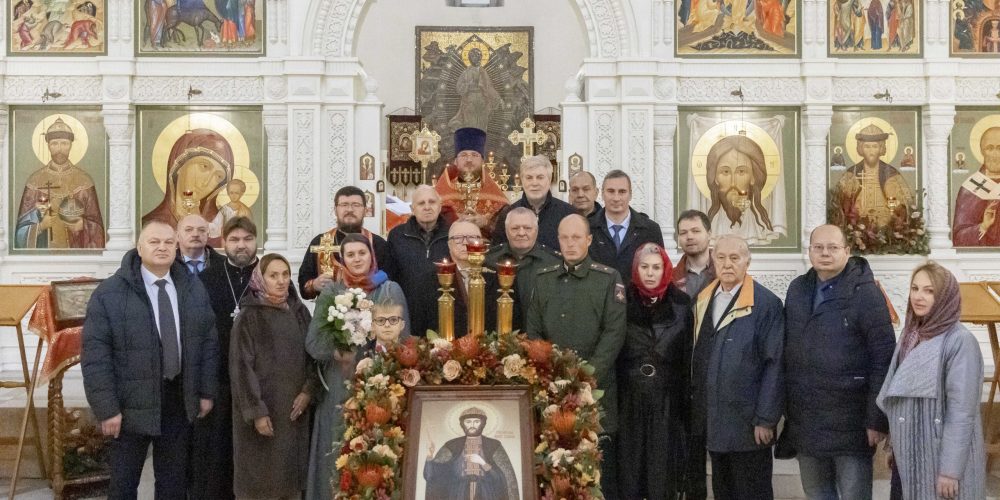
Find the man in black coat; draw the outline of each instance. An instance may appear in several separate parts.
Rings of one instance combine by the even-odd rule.
[[[872,499],[872,458],[876,445],[885,438],[888,428],[886,417],[876,405],[876,398],[887,372],[895,346],[895,338],[886,301],[866,260],[860,257],[852,257],[843,232],[834,224],[815,228],[810,237],[809,258],[814,268],[791,282],[785,302],[785,348],[786,422],[782,442],[797,452],[804,491],[809,498],[846,498]]]
[[[257,227],[248,217],[235,217],[225,223],[222,232],[226,255],[220,264],[208,267],[199,276],[209,294],[220,345],[218,370],[219,392],[212,412],[195,423],[191,441],[189,494],[191,499],[220,499],[225,500],[233,498],[233,456],[232,409],[228,357],[229,353],[230,335],[240,300],[249,293],[249,281],[257,262]]]
[[[550,160],[544,155],[537,155],[524,159],[520,165],[519,172],[523,193],[521,199],[503,209],[498,216],[492,236],[492,244],[502,244],[507,242],[507,236],[505,226],[506,216],[513,208],[522,207],[532,210],[538,218],[538,242],[550,248],[558,248],[558,225],[565,216],[576,213],[573,206],[551,195],[551,184],[553,167]]]
[[[449,256],[448,239],[448,225],[441,215],[441,198],[431,186],[421,185],[412,193],[411,202],[412,215],[405,223],[395,227],[389,232],[388,239],[390,255],[389,266],[384,269],[391,279],[399,284],[406,296],[410,321],[411,335],[424,336],[427,329],[438,330],[437,299],[439,295],[435,263]]]
[[[178,223],[177,232],[177,239],[178,245],[176,257],[183,264],[192,275],[197,275],[212,266],[221,265],[225,258],[208,245],[210,231],[208,222],[199,214],[189,214],[181,219]]]
[[[662,247],[664,243],[660,226],[646,215],[631,208],[630,203],[632,194],[630,177],[622,170],[612,170],[605,177],[602,183],[602,195],[605,202],[605,207],[589,219],[591,232],[593,237],[589,252],[593,260],[617,270],[627,287],[631,278],[631,266],[635,252],[643,243],[652,242]]]
[[[387,242],[380,236],[369,231],[362,226],[367,206],[367,201],[363,191],[356,186],[344,186],[335,193],[334,200],[337,226],[315,236],[307,248],[298,272],[299,291],[303,299],[313,299],[328,285],[337,279],[336,273],[342,266],[339,254],[334,256],[334,261],[329,263],[335,270],[334,275],[321,274],[320,255],[312,251],[311,247],[319,245],[324,234],[332,236],[334,245],[338,246],[346,235],[352,233],[360,233],[372,243],[377,263],[382,269],[389,265],[389,251]]]
[[[118,271],[98,286],[89,302],[84,326],[81,362],[86,396],[104,435],[112,437],[110,465],[111,475],[109,497],[115,499],[135,498],[148,448],[152,443],[157,498],[183,500],[186,494],[188,441],[192,422],[210,413],[217,394],[218,347],[213,314],[207,292],[200,281],[175,259],[176,237],[174,229],[166,223],[154,221],[147,224],[140,233],[137,248],[126,253]]]
[[[595,177],[590,172],[580,171],[575,174],[570,178],[569,185],[569,200],[577,213],[591,220],[602,208],[601,204],[596,201],[598,195],[597,190]]]

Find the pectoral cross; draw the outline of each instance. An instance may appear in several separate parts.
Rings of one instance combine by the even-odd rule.
[[[986,181],[981,179],[978,183],[975,179],[970,179],[970,183],[977,187],[972,191],[974,192],[982,190],[986,192],[984,193],[990,194],[991,190],[985,187],[986,185]]]
[[[317,262],[320,268],[321,274],[326,274],[333,275],[335,268],[334,263],[337,255],[340,251],[340,246],[334,244],[334,234],[326,233],[320,238],[320,244],[310,246],[309,250],[317,255]]]
[[[540,145],[545,143],[547,139],[547,135],[540,131],[535,131],[535,122],[530,118],[526,118],[521,122],[522,132],[514,131],[507,137],[513,145],[522,145],[523,149],[523,154],[522,159],[534,155],[534,144]]]
[[[51,208],[52,198],[52,189],[60,189],[60,186],[54,186],[51,181],[47,181],[44,186],[40,187],[39,190],[43,190],[46,192],[45,197],[46,199],[45,203],[50,206],[47,210],[47,214],[50,215],[52,214]]]

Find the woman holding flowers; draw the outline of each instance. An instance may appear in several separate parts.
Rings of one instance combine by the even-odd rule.
[[[684,426],[692,344],[693,315],[689,297],[672,283],[672,263],[663,248],[653,243],[646,243],[639,248],[634,256],[627,301],[627,330],[625,343],[618,358],[620,396],[619,403],[620,427],[631,431],[619,433],[619,489],[623,498],[673,499],[681,492],[684,467]]]
[[[240,313],[235,322],[230,344],[230,369],[233,404],[234,460],[234,491],[237,498],[299,498],[306,485],[307,467],[306,451],[309,445],[309,406],[319,385],[313,361],[305,351],[305,336],[310,323],[310,314],[289,285],[291,280],[290,265],[285,258],[277,254],[268,254],[261,258],[250,279],[249,288],[251,292],[240,303]]]
[[[328,500],[333,497],[330,481],[335,456],[330,455],[333,443],[342,437],[342,412],[339,407],[348,397],[344,382],[353,377],[360,353],[384,350],[391,346],[393,335],[384,332],[375,339],[373,333],[373,324],[375,320],[385,323],[375,329],[376,334],[386,327],[398,328],[396,335],[409,335],[405,296],[398,284],[389,280],[384,272],[378,269],[374,252],[368,239],[358,234],[349,234],[341,241],[340,252],[345,267],[340,280],[325,288],[316,301],[315,317],[310,325],[306,339],[306,350],[319,363],[325,393],[318,405],[314,420],[306,498],[310,500]]]

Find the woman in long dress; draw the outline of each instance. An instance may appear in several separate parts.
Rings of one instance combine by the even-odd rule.
[[[305,339],[310,320],[309,312],[289,286],[291,276],[289,262],[277,253],[263,256],[253,272],[249,286],[252,292],[239,303],[241,311],[234,324],[230,345],[230,368],[233,403],[234,463],[234,492],[237,498],[299,498],[305,487],[310,427],[308,408],[319,385],[313,361],[305,351]]]
[[[983,359],[977,340],[960,321],[960,296],[958,283],[950,271],[935,263],[929,262],[915,269],[912,277],[905,326],[877,401],[888,418],[890,428],[889,455],[894,471],[893,498],[979,500],[985,498],[985,459],[980,407],[983,372]]]
[[[664,249],[654,243],[646,243],[637,250],[632,264],[632,279],[628,290],[626,339],[618,359],[618,378],[621,389],[619,414],[622,428],[630,431],[620,433],[619,456],[619,487],[623,498],[673,499],[681,492],[685,461],[684,454],[685,416],[692,344],[693,314],[689,297],[672,283],[672,265]]]
[[[309,328],[306,341],[306,350],[321,365],[321,374],[325,392],[318,404],[315,415],[309,457],[309,471],[306,498],[310,500],[328,500],[332,498],[331,475],[336,456],[330,455],[333,443],[341,438],[343,432],[341,406],[346,399],[348,391],[343,383],[353,377],[359,356],[351,353],[341,353],[319,330],[335,297],[350,288],[361,288],[375,304],[392,303],[400,306],[401,334],[409,336],[409,319],[402,290],[397,283],[389,280],[384,272],[379,270],[371,244],[366,237],[356,234],[348,234],[341,242],[341,251],[344,267],[340,280],[325,288],[316,301],[315,317]],[[377,345],[369,343],[369,347],[377,349]]]

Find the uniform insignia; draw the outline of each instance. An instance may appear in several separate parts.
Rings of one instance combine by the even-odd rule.
[[[607,274],[612,274],[612,269],[609,267],[595,262],[591,262],[590,267],[591,269]]]
[[[625,286],[621,283],[616,283],[614,292],[615,300],[620,303],[624,304],[626,303]]]
[[[540,269],[537,273],[537,274],[541,274],[551,272],[556,270],[560,268],[562,264],[557,264],[551,266]]]

